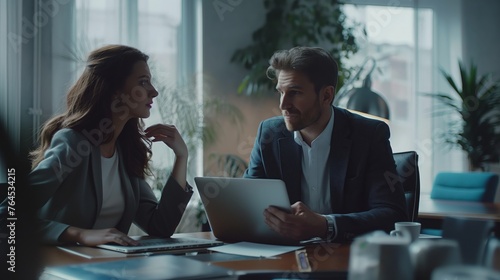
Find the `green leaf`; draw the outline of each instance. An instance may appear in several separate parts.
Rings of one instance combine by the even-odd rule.
[[[264,0],[264,6],[267,10],[264,24],[252,33],[252,43],[242,48],[235,50],[230,61],[242,66],[248,71],[238,87],[237,92],[240,94],[244,93],[248,95],[270,94],[274,85],[265,75],[268,65],[268,61],[275,51],[287,48],[291,45],[318,45],[322,44],[336,47],[332,54],[337,61],[341,70],[339,74],[339,82],[345,79],[345,75],[349,75],[350,70],[343,67],[343,60],[348,58],[359,50],[354,35],[360,28],[366,37],[366,31],[361,23],[356,22],[347,24],[345,20],[345,15],[341,8],[342,4],[339,0],[323,1],[296,0],[292,1],[280,0]]]
[[[451,121],[449,123],[450,130],[443,134],[446,143],[458,146],[467,153],[471,166],[479,168],[482,168],[486,162],[494,162],[499,160],[500,156],[497,146],[500,141],[500,132],[498,128],[500,125],[500,84],[499,80],[491,80],[491,74],[486,74],[479,77],[477,67],[472,61],[468,70],[461,61],[459,61],[460,79],[462,89],[458,88],[457,84],[445,70],[441,69],[439,70],[460,99],[456,99],[448,94],[438,93],[424,95],[438,100],[450,110],[435,110],[434,116],[441,116],[448,112],[457,113],[461,118],[461,122]]]

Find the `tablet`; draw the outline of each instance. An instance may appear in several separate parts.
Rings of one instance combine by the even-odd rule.
[[[194,180],[204,206],[207,217],[215,237],[226,242],[232,242],[245,241],[272,244],[298,244],[298,242],[290,239],[285,238],[273,230],[265,223],[263,212],[269,206],[275,206],[286,211],[291,211],[288,195],[285,184],[282,180],[276,179],[259,179],[216,177],[195,177]]]

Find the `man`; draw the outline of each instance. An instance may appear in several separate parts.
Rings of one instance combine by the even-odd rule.
[[[271,58],[267,74],[269,78],[277,80],[276,89],[280,96],[280,107],[283,116],[274,117],[260,123],[248,168],[243,176],[249,178],[279,178],[285,182],[291,204],[292,214],[270,206],[264,212],[266,223],[274,230],[286,237],[296,240],[304,240],[319,236],[327,241],[344,242],[352,240],[355,236],[378,229],[388,231],[394,228],[394,222],[408,220],[403,188],[400,183],[392,179],[396,171],[389,140],[390,133],[387,125],[383,122],[366,118],[332,106],[338,75],[337,65],[328,52],[320,48],[296,47],[289,50],[278,51]]]

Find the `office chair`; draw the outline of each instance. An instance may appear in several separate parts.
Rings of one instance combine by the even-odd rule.
[[[454,200],[484,202],[493,202],[498,183],[499,178],[498,174],[486,172],[440,172],[435,178],[431,192],[431,199]],[[423,228],[422,233],[430,235],[441,236],[444,234],[443,230],[435,228]]]
[[[499,179],[498,174],[487,172],[463,172],[459,173],[449,172],[441,172],[443,173],[438,173],[434,181],[431,193],[431,199],[459,200],[468,201],[493,202],[495,195]]]
[[[410,221],[416,221],[418,215],[420,192],[420,183],[418,163],[418,154],[414,151],[410,151],[406,152],[402,152],[394,153],[393,156],[396,163],[396,170],[398,174],[399,180],[402,184],[404,191],[408,210],[408,214]]]

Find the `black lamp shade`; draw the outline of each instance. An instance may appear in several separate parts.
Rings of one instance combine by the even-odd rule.
[[[378,94],[372,91],[369,87],[364,86],[360,88],[354,88],[348,93],[349,99],[347,103],[346,108],[366,113],[387,119],[389,119],[389,109],[387,104],[385,100]]]

